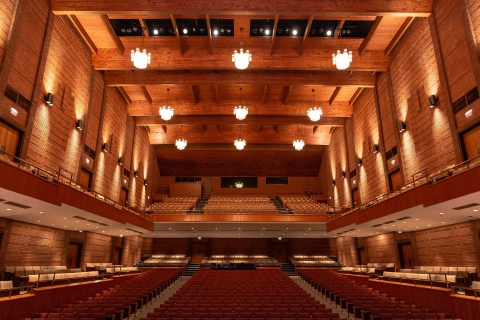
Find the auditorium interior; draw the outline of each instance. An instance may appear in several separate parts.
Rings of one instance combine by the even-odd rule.
[[[480,0],[352,0],[318,1],[314,0],[265,2],[256,0],[181,1],[115,0],[2,0],[0,4],[0,139],[0,320],[56,318],[71,320],[248,320],[360,319],[365,320],[480,319],[480,292]]]

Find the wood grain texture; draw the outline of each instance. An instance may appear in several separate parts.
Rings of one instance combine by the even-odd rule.
[[[152,214],[154,222],[207,222],[211,221],[220,222],[326,222],[328,216],[324,215],[314,215],[292,214],[288,215],[284,214],[245,214],[241,215],[229,214],[207,214],[195,215],[187,214],[183,215],[173,214]]]

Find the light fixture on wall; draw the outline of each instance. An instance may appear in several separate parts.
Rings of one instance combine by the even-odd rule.
[[[335,186],[336,184],[335,180],[332,180],[332,186]]]
[[[361,158],[358,158],[356,162],[357,162],[357,166],[362,166],[363,161],[362,160]]]
[[[344,178],[346,178],[346,172],[344,171],[341,172],[341,177]]]
[[[307,112],[307,114],[310,119],[310,120],[315,122],[319,120],[323,114],[323,112],[321,108],[317,108],[315,105],[314,92],[316,90],[312,89],[312,102],[313,108],[310,108]]]
[[[234,144],[237,150],[243,150],[246,145],[246,141],[245,140],[241,138],[241,126],[239,126],[240,128],[240,138],[234,141]]]
[[[242,106],[242,88],[240,88],[240,104],[239,106],[234,108],[234,114],[238,120],[244,120],[246,117],[248,113],[248,109],[246,106]]]
[[[249,52],[249,50],[243,51],[243,28],[240,28],[241,34],[241,40],[240,47],[241,47],[239,52],[238,53],[236,49],[232,55],[232,62],[234,62],[236,68],[242,70],[248,68],[249,64],[252,60],[252,56]]]
[[[54,105],[54,94],[52,93],[47,93],[46,97],[45,95],[45,100],[47,104],[47,105],[52,106]]]
[[[131,62],[132,60],[134,66],[139,69],[144,69],[150,64],[151,60],[151,53],[147,53],[147,49],[143,49],[141,52],[139,48],[136,48],[136,50],[132,50],[131,53]],[[142,44],[144,44],[144,30],[142,30]]]
[[[168,88],[167,87],[167,92],[166,105],[159,108],[159,114],[163,120],[167,121],[171,119],[173,117],[174,113],[174,109],[169,106],[168,103],[169,97],[169,93],[170,89]]]
[[[176,146],[178,150],[183,150],[185,149],[187,145],[187,141],[186,140],[182,138],[183,139],[177,139],[175,143]],[[183,124],[181,127],[181,136],[183,136]]]
[[[119,157],[118,159],[118,163],[121,167],[123,164],[123,157]]]
[[[293,145],[295,149],[295,150],[299,151],[303,149],[305,145],[304,141],[300,139],[299,140],[299,129],[297,125],[297,135],[298,139],[297,139],[293,141]]]
[[[342,70],[344,70],[348,68],[353,60],[352,51],[348,51],[346,48],[342,53],[339,48],[336,53],[332,55],[333,60],[333,64],[335,65],[337,69]],[[341,30],[339,30],[339,38],[341,41]]]
[[[278,237],[278,240],[281,241],[282,239],[282,237]]]
[[[203,238],[200,236],[199,235],[197,239],[200,240]]]
[[[428,99],[428,100],[430,107],[430,108],[434,108],[436,105],[438,101],[438,100],[435,95],[431,95]]]
[[[82,131],[84,127],[84,121],[80,119],[78,120],[77,120],[76,124],[76,128],[80,131]]]
[[[103,145],[102,143],[102,151],[104,152],[108,152],[108,143],[104,143]]]
[[[147,186],[148,185],[148,181],[146,178],[144,181],[144,185]]]
[[[404,132],[406,130],[406,126],[405,122],[401,121],[398,124],[398,129],[400,133]]]
[[[373,153],[375,154],[379,152],[379,146],[376,144],[374,144],[372,148]]]
[[[139,171],[137,170],[135,171],[134,172],[134,177],[138,177],[139,175]]]

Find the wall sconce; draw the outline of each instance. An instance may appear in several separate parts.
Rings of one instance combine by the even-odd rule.
[[[102,151],[104,152],[108,152],[108,143],[104,143],[103,145],[102,143]]]
[[[82,131],[84,127],[84,121],[80,119],[78,120],[77,120],[76,124],[76,128],[80,131]]]
[[[374,154],[378,153],[379,149],[379,146],[376,144],[374,144],[372,148],[372,150]]]
[[[438,101],[438,100],[435,95],[431,95],[428,99],[430,107],[430,108],[434,108],[436,105]]]
[[[144,185],[147,186],[148,185],[148,181],[146,178],[144,181]]]
[[[123,164],[123,157],[119,157],[121,158],[118,158],[118,163],[121,167]]]
[[[346,172],[344,171],[341,172],[341,177],[344,178],[346,178]]]
[[[332,186],[335,186],[336,184],[335,180],[332,180]]]
[[[54,95],[52,93],[48,93],[45,98],[45,100],[47,104],[47,105],[52,106],[54,105]]]
[[[362,166],[362,160],[363,159],[359,158],[357,160],[357,166]]]
[[[400,133],[404,132],[406,130],[406,126],[405,122],[401,121],[398,124],[398,129]]]
[[[134,177],[138,177],[139,175],[139,171],[137,170],[135,171],[134,172]]]

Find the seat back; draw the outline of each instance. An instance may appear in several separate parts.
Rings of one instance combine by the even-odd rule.
[[[480,290],[480,281],[472,281],[472,289]]]
[[[0,289],[9,289],[13,288],[13,282],[11,281],[0,281]]]

